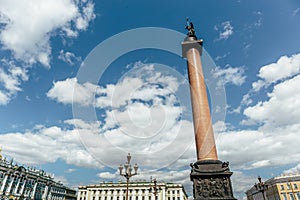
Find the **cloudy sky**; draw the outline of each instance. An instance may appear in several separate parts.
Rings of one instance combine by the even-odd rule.
[[[219,159],[230,162],[234,192],[237,199],[243,199],[245,190],[255,183],[259,174],[264,180],[285,173],[297,173],[300,166],[299,136],[300,132],[300,38],[300,4],[298,0],[276,1],[249,1],[243,0],[221,1],[133,1],[116,0],[106,1],[78,0],[29,0],[25,2],[14,0],[0,0],[0,144],[6,157],[13,158],[15,162],[47,171],[71,187],[99,182],[125,180],[116,172],[119,164],[124,163],[128,152],[132,154],[132,162],[139,164],[139,175],[132,180],[150,180],[150,176],[156,177],[158,181],[182,182],[191,196],[190,168],[188,164],[196,160],[186,62],[181,56],[181,43],[187,33],[184,28],[187,16],[194,23],[197,36],[204,40],[204,52],[202,57],[209,95]]]

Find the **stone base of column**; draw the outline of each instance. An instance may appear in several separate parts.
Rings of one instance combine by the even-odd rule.
[[[193,194],[195,200],[237,200],[233,196],[233,192],[230,177],[232,174],[229,169],[229,162],[224,162],[217,160],[202,160],[195,163],[191,163],[192,170],[191,171],[190,178],[193,183]]]

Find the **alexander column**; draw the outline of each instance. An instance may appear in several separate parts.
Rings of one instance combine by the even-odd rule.
[[[203,40],[198,40],[195,33],[193,24],[187,20],[186,28],[188,31],[187,36],[182,43],[182,56],[187,59],[188,73],[192,105],[194,128],[197,157],[197,162],[191,164],[192,167],[190,177],[193,185],[194,200],[234,200],[230,177],[232,174],[229,169],[228,162],[223,162],[218,159],[212,124],[208,99],[206,89],[205,81],[203,73],[201,60]]]

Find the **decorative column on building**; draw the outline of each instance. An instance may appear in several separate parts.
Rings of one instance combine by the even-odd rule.
[[[13,193],[16,194],[18,193],[19,188],[21,180],[21,177],[18,177],[17,182],[17,184]]]
[[[33,191],[31,197],[33,200],[35,197],[35,195],[38,183],[38,181],[37,179],[34,185]]]
[[[20,194],[23,195],[24,194],[24,190],[27,180],[26,176],[25,178],[24,176],[23,184],[21,188]]]
[[[217,152],[214,137],[210,112],[209,103],[206,91],[206,86],[202,68],[201,60],[203,40],[198,40],[196,36],[193,24],[187,19],[186,29],[188,30],[187,36],[182,43],[182,56],[187,59],[188,73],[192,105],[194,128],[197,157],[197,161],[191,164],[191,171],[190,178],[193,183],[193,194],[195,200],[234,200],[230,177],[232,174],[229,169],[228,164],[230,163],[218,160]]]
[[[46,199],[48,195],[48,193],[49,185],[48,187],[49,183],[47,183],[44,190],[42,197],[42,199]]]
[[[10,179],[10,182],[8,187],[6,191],[7,194],[11,194],[10,193],[14,180],[14,175],[12,175]]]
[[[7,173],[6,172],[5,177],[3,181],[2,186],[0,190],[0,194],[4,194],[4,190],[7,183],[6,184],[9,174]]]

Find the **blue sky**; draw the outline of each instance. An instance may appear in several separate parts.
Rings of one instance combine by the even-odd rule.
[[[103,1],[81,0],[50,0],[44,1],[32,0],[24,2],[13,0],[0,0],[0,142],[4,155],[21,164],[35,166],[55,174],[57,178],[72,187],[85,184],[122,179],[116,170],[119,164],[125,162],[127,151],[132,153],[134,161],[140,165],[140,173],[134,180],[150,180],[150,176],[156,177],[158,181],[182,182],[191,195],[191,183],[189,179],[189,164],[196,159],[194,145],[185,60],[180,57],[180,45],[186,32],[184,27],[187,16],[194,23],[198,37],[203,39],[205,51],[202,57],[211,102],[219,160],[228,161],[234,174],[232,178],[235,195],[238,199],[244,198],[243,192],[254,184],[259,174],[264,180],[284,173],[296,173],[300,167],[299,134],[300,104],[299,100],[300,64],[300,23],[300,2],[295,0],[279,1],[248,1],[244,0],[220,1],[129,1],[119,0]],[[114,57],[108,65],[102,64]],[[108,43],[110,48],[102,49]],[[126,47],[133,47],[129,52]]]

